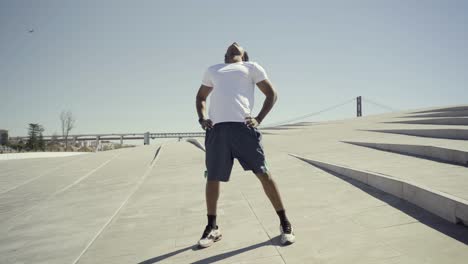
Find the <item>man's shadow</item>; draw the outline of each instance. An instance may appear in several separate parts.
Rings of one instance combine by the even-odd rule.
[[[213,263],[239,254],[265,246],[282,246],[280,243],[280,236],[277,236],[263,242],[252,245],[242,248],[223,253],[205,258],[191,263],[193,264],[202,264]],[[187,251],[191,249],[193,251],[202,250],[204,249],[199,249],[197,245],[193,245],[185,248],[179,249],[175,251],[146,260],[138,263],[139,264],[153,264],[171,257],[183,252]]]

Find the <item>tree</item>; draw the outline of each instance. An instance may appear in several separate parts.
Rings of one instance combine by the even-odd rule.
[[[21,139],[17,144],[17,150],[20,152],[22,152],[25,147],[25,145],[23,141]]]
[[[42,133],[44,129],[40,124],[34,123],[30,123],[29,126],[28,132],[29,138],[26,144],[26,147],[30,150],[34,150],[36,151],[41,148],[43,149],[43,145],[44,145]]]
[[[39,135],[38,143],[38,147],[41,151],[45,151],[46,146],[45,143],[42,132],[40,132]]]
[[[65,150],[69,149],[68,148],[68,139],[69,133],[74,127],[75,121],[76,121],[71,111],[62,111],[60,115],[61,124],[62,130],[62,134],[63,138],[65,141]]]

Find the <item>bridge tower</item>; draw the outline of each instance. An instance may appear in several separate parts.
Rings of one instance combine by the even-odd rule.
[[[363,97],[359,96],[355,99],[357,99],[357,117],[361,117],[362,115],[362,98]]]

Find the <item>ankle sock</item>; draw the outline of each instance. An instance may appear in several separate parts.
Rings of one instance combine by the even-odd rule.
[[[216,228],[217,224],[216,226],[216,215],[207,215],[208,219],[208,225],[212,227],[212,228]]]
[[[284,209],[282,210],[277,211],[277,213],[279,217],[281,225],[289,223],[289,221],[287,217]]]

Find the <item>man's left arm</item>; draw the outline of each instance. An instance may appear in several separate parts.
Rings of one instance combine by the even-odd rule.
[[[247,125],[255,127],[259,125],[264,119],[273,107],[277,100],[277,93],[270,81],[266,79],[257,83],[258,88],[262,91],[265,96],[265,99],[261,110],[257,116],[258,117],[252,118],[251,118],[246,121]]]

